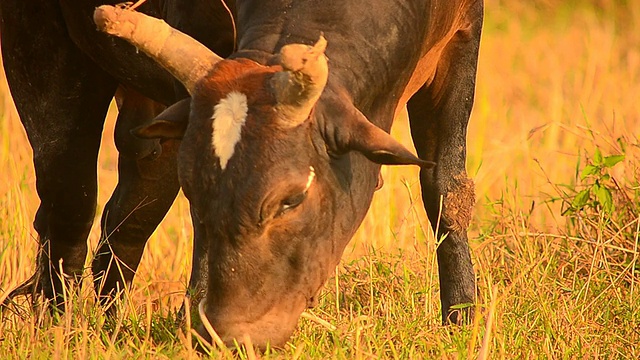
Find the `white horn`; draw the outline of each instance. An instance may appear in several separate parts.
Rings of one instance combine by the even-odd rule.
[[[155,60],[181,82],[192,95],[197,81],[206,75],[216,63],[222,60],[222,58],[191,37],[172,28],[162,20],[134,11],[106,5],[97,8],[94,13],[94,21],[100,31],[122,38],[138,48]]]
[[[281,124],[285,127],[294,127],[306,121],[325,87],[328,77],[328,66],[327,59],[324,54],[327,44],[326,40],[322,35],[314,46],[310,46],[299,44],[292,44],[284,46],[280,52],[280,63],[283,67],[283,71],[276,73],[271,82],[277,103],[277,110],[280,116]]]

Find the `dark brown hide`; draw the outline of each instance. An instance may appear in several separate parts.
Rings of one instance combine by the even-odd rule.
[[[131,135],[130,130],[151,121],[162,109],[163,105],[170,105],[187,95],[181,84],[152,60],[134,47],[119,39],[98,32],[92,16],[96,7],[103,4],[114,4],[121,1],[95,0],[80,1],[62,0],[1,0],[0,5],[0,29],[3,63],[12,96],[34,152],[37,191],[41,202],[34,220],[40,247],[35,275],[7,298],[22,294],[42,293],[56,305],[63,303],[61,278],[78,278],[83,274],[87,252],[87,237],[95,216],[97,193],[96,163],[104,119],[111,100],[118,87],[126,89],[119,97],[121,108],[116,127],[116,144],[120,152],[118,162],[119,182],[113,195],[105,206],[101,228],[103,232],[93,265],[97,292],[106,295],[130,282],[138,265],[145,243],[172,203],[178,191],[177,170],[175,165],[177,145],[175,141],[142,140]],[[163,17],[223,56],[228,55],[235,46],[231,19],[222,2],[199,0],[149,0],[137,9],[145,13]],[[235,0],[224,0],[231,8],[235,9]],[[59,274],[61,260],[65,275]]]

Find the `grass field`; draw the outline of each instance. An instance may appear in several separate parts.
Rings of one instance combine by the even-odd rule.
[[[311,312],[324,321],[304,319],[285,350],[264,353],[263,358],[625,358],[640,359],[640,264],[638,258],[640,219],[640,100],[640,7],[631,0],[487,0],[475,104],[468,135],[468,171],[475,180],[478,200],[470,233],[473,260],[479,284],[479,312],[472,325],[451,328],[441,326],[435,255],[435,243],[421,204],[415,168],[384,168],[385,187],[377,193],[367,218],[345,253],[334,278],[328,280],[318,307]],[[57,318],[37,312],[0,314],[0,358],[30,359],[97,358],[195,358],[195,340],[173,322],[172,313],[181,305],[190,267],[191,233],[187,202],[181,197],[149,242],[121,317],[110,323],[94,304],[90,286],[74,301],[75,309]],[[4,83],[0,84],[0,298],[32,274],[37,241],[31,222],[38,204],[30,150]],[[106,127],[99,165],[99,207],[103,206],[116,183],[116,158],[110,125]],[[410,146],[406,119],[395,124],[393,134]],[[89,239],[94,247],[100,234],[96,225]],[[213,348],[213,358],[232,356]],[[253,358],[252,353],[239,353],[240,358]]]

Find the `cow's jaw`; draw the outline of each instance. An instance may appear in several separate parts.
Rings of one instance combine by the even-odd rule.
[[[273,307],[260,317],[253,319],[248,319],[241,314],[232,315],[226,314],[220,314],[220,311],[209,306],[206,299],[202,300],[199,315],[203,323],[197,330],[202,337],[211,342],[213,336],[218,336],[226,346],[230,347],[250,341],[252,345],[264,350],[268,347],[276,348],[281,347],[287,342],[297,326],[298,320],[304,308],[304,297],[300,294],[296,296],[291,296],[292,301],[286,306]]]

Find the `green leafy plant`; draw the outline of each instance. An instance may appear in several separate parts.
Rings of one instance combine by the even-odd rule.
[[[614,204],[612,192],[616,187],[612,180],[610,172],[612,168],[625,159],[625,154],[620,154],[607,156],[603,156],[600,150],[596,148],[593,157],[582,170],[580,176],[580,180],[585,184],[585,188],[575,194],[570,200],[569,206],[563,211],[563,215],[573,214],[586,208],[597,211],[603,211],[606,215],[611,215],[614,209]]]

